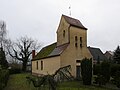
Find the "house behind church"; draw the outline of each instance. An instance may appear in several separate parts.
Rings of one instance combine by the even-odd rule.
[[[110,51],[106,51],[104,55],[105,55],[108,60],[112,62],[113,60],[114,52]]]
[[[102,51],[98,48],[92,47],[88,47],[88,48],[90,52],[93,57],[93,64],[99,63],[105,61],[103,60],[107,60],[106,56],[104,55]]]

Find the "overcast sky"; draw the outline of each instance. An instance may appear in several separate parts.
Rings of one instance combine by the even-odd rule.
[[[120,43],[120,0],[0,0],[0,20],[1,20],[5,21],[7,25],[8,35],[10,38],[15,39],[26,35],[35,39],[39,40],[39,42],[43,42],[44,46],[52,43],[56,41],[56,31],[62,14],[69,15],[69,6],[71,6],[71,16],[80,20],[84,26],[88,28],[88,46],[98,47],[99,48],[103,51],[110,50],[115,50],[116,48]]]

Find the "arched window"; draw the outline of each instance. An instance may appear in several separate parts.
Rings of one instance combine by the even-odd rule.
[[[82,37],[80,37],[80,46],[82,49]]]
[[[82,37],[80,37],[80,43],[82,43]]]
[[[76,35],[75,38],[75,47],[79,46],[77,44],[78,39]]]
[[[75,43],[75,47],[78,47],[77,42]]]
[[[65,37],[65,29],[63,32],[63,37]]]
[[[78,40],[77,36],[75,36],[75,42],[79,41]]]

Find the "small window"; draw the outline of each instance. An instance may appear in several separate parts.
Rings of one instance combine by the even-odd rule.
[[[82,37],[80,37],[80,46],[82,49]]]
[[[36,63],[36,68],[38,71],[38,60]]]
[[[63,37],[65,37],[65,29],[63,32]]]
[[[41,70],[43,70],[43,61],[41,61]]]
[[[80,43],[80,47],[82,48],[82,43]]]
[[[75,43],[75,47],[78,47],[77,43]]]
[[[81,63],[81,60],[76,60],[76,63]]]
[[[80,43],[82,43],[82,37],[80,37]]]
[[[75,37],[75,47],[78,47],[77,43],[78,39],[76,35]]]
[[[77,40],[77,36],[75,36],[75,42],[77,42],[78,38]]]

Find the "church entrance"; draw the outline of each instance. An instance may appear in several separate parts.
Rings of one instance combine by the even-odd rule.
[[[80,60],[76,60],[76,79],[79,80],[80,80],[81,76],[81,61]]]
[[[80,71],[81,67],[80,66],[76,66],[76,79],[80,80],[81,70]]]

